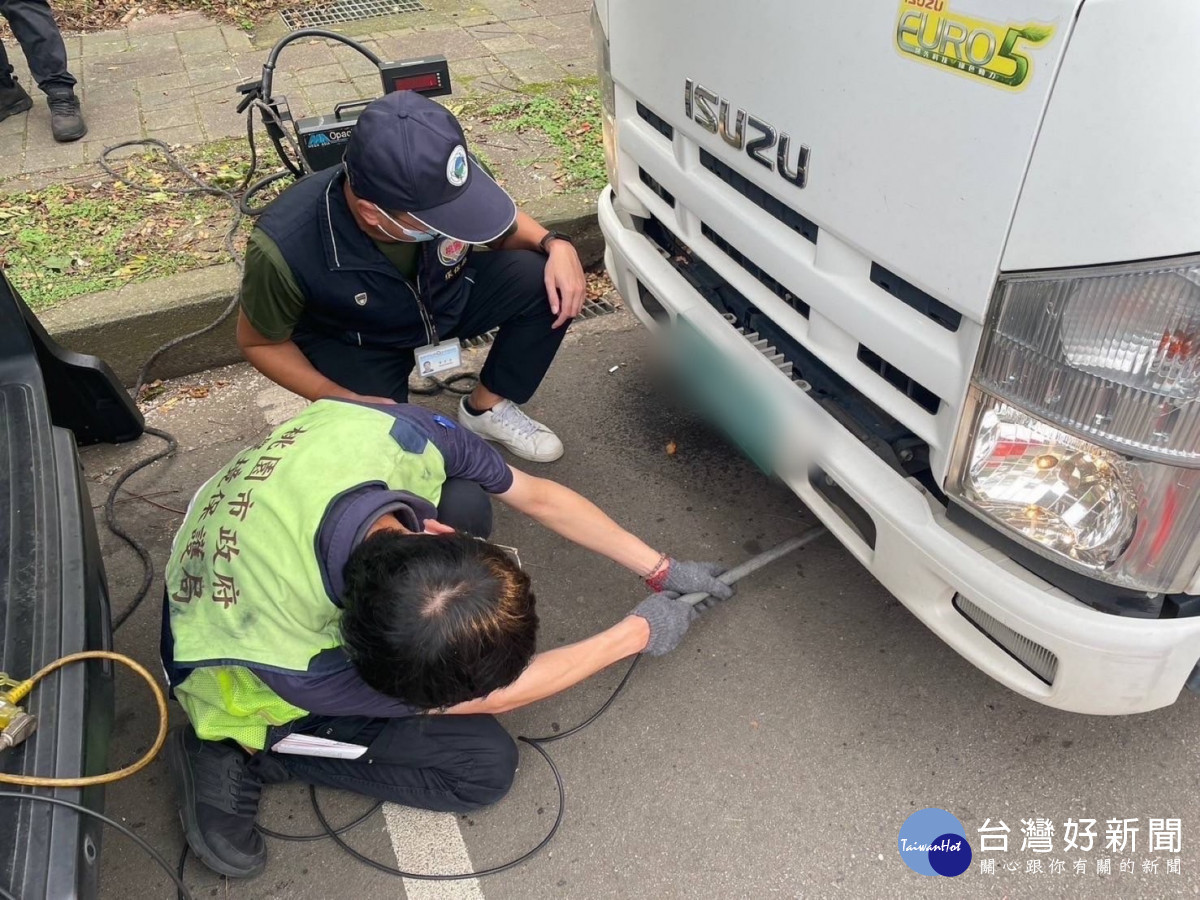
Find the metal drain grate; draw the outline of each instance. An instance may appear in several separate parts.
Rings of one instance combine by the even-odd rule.
[[[298,28],[331,25],[372,18],[422,12],[428,9],[418,0],[336,0],[336,2],[303,10],[286,10],[281,12],[281,17],[287,26],[294,29]]]
[[[599,317],[616,313],[616,308],[609,300],[602,298],[586,300],[577,318],[581,320]],[[463,348],[474,349],[487,346],[493,342],[497,330],[495,329],[485,334],[477,337],[461,340]]]

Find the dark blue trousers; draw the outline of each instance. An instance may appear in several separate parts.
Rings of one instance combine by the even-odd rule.
[[[546,258],[530,251],[496,251],[476,253],[470,261],[476,275],[461,319],[451,332],[440,337],[473,338],[499,328],[479,377],[483,386],[518,405],[529,401],[547,373],[567,331],[569,323],[555,330],[544,281]],[[415,365],[413,348],[361,347],[322,333],[296,331],[292,338],[316,369],[338,384],[362,395],[389,397],[401,403],[408,401],[408,378]]]
[[[40,88],[47,93],[73,90],[77,80],[68,72],[66,47],[47,0],[0,0],[0,13],[8,22],[26,57],[31,74]],[[0,80],[6,79],[13,72],[4,48],[0,43]]]
[[[436,811],[464,812],[497,802],[510,790],[517,768],[518,752],[514,740],[491,715],[421,715],[389,719],[310,716],[293,733],[310,734],[368,747],[364,756],[351,760],[270,753],[268,758],[281,764],[293,778],[307,783],[346,790],[388,801]]]

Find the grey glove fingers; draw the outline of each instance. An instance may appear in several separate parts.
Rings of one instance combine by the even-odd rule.
[[[716,591],[710,590],[709,593],[713,595],[709,600],[703,601],[705,609],[710,608],[713,603],[713,598],[720,600],[730,599],[736,592],[736,585],[726,584],[718,579],[728,568],[720,563],[707,562],[698,564],[712,578],[715,585],[721,585]]]
[[[676,648],[686,633],[691,621],[699,614],[691,605],[680,601],[677,594],[672,592],[660,592],[647,597],[632,611],[633,615],[639,616],[646,620],[649,626],[650,638],[643,652],[652,656],[662,656]]]
[[[734,586],[724,584],[715,577],[725,571],[721,565],[714,563],[701,563],[689,561],[679,561],[672,558],[663,587],[668,590],[677,591],[681,594],[701,592],[708,593],[719,599],[728,599],[734,595]]]

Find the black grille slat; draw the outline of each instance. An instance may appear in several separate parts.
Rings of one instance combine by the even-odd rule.
[[[640,180],[673,209],[676,204],[674,195],[663,187],[658,181],[651,176],[643,169],[639,168],[639,174]]]
[[[728,165],[722,162],[706,151],[700,150],[700,159],[702,166],[726,184],[768,213],[811,242],[816,243],[819,229],[817,225],[741,175]]]
[[[857,358],[873,371],[932,415],[936,415],[940,406],[940,397],[860,343]]]
[[[795,295],[733,246],[706,224],[702,224],[702,234],[735,262],[804,317],[809,318],[810,306]]]
[[[674,133],[674,128],[663,119],[645,106],[640,101],[636,105],[636,111],[641,118],[652,126],[669,141],[673,141]]]
[[[876,263],[872,263],[870,277],[871,281],[885,291],[947,330],[953,332],[959,329],[962,317],[960,313]]]

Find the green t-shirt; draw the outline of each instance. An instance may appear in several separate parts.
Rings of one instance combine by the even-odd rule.
[[[302,315],[306,299],[276,243],[260,229],[256,228],[251,232],[246,251],[241,296],[241,307],[253,327],[267,340],[280,341],[288,339]],[[401,274],[411,281],[415,281],[419,259],[420,247],[419,243],[374,241],[376,245]]]

